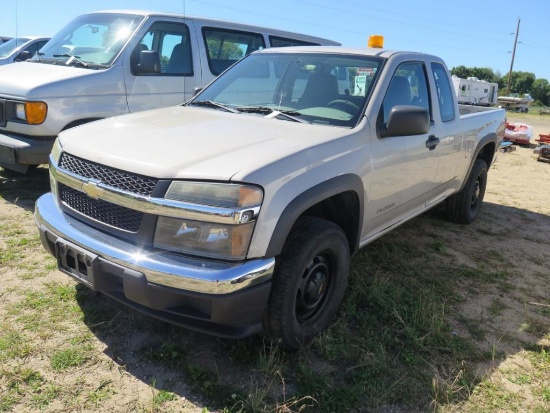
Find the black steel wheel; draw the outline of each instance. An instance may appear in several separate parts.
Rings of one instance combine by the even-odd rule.
[[[291,233],[277,262],[270,299],[264,319],[264,330],[271,340],[278,342],[285,349],[295,351],[311,341],[318,334],[329,326],[338,311],[346,289],[350,258],[349,246],[345,235],[341,228],[332,222],[316,218],[306,217],[300,220]]]
[[[466,224],[473,222],[479,214],[482,205],[487,183],[488,168],[486,162],[478,158],[475,162],[467,181],[465,185],[461,191],[451,197],[447,201],[447,215],[450,220],[457,223]]]

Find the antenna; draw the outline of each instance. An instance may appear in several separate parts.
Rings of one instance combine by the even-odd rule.
[[[517,42],[519,32],[520,22],[520,18],[518,18],[517,27],[515,34],[514,47],[513,47],[511,63],[509,72],[508,77],[506,91],[506,95],[509,95],[510,84],[511,82],[512,70],[515,56],[516,48],[518,41]]]

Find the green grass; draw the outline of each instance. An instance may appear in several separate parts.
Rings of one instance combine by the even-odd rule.
[[[82,366],[89,358],[86,350],[76,347],[71,347],[61,350],[57,350],[52,354],[51,359],[51,366],[53,370],[58,372],[62,371],[67,370],[72,367]]]

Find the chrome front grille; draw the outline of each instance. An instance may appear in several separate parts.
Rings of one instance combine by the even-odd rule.
[[[98,181],[106,185],[132,193],[135,193],[146,196],[150,196],[159,180],[157,179],[130,173],[113,168],[108,167],[73,156],[63,152],[60,160],[59,167],[89,180]]]
[[[144,213],[100,199],[95,199],[89,196],[84,192],[58,182],[58,192],[61,202],[73,210],[87,217],[112,227],[131,232],[138,232],[144,217]],[[151,196],[158,182],[158,179],[131,173],[112,168],[92,162],[68,154],[63,152],[59,164],[59,168],[78,176],[85,182],[91,181],[127,192],[143,196]]]
[[[143,218],[143,213],[105,201],[93,199],[89,197],[84,193],[59,183],[59,195],[61,201],[74,210],[90,218],[116,228],[131,232],[138,232]]]

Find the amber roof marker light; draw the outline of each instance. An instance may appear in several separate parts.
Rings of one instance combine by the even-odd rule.
[[[384,37],[381,35],[371,35],[369,38],[367,46],[370,48],[383,48],[384,44]]]

